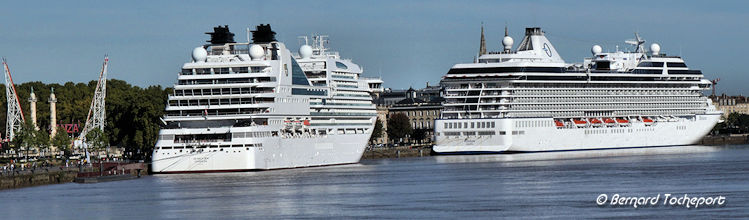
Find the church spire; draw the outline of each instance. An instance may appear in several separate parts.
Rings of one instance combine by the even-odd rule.
[[[481,38],[480,42],[479,55],[487,54],[486,53],[486,45],[484,33],[484,28],[483,23],[482,21],[481,30]]]

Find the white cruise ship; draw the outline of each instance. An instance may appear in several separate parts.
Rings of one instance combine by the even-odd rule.
[[[720,113],[701,92],[710,88],[711,82],[705,78],[700,70],[689,69],[682,58],[660,54],[660,46],[653,43],[647,53],[643,46],[645,41],[638,38],[626,42],[634,46],[633,51],[602,52],[602,48],[596,44],[592,49],[593,57],[585,59],[582,64],[567,64],[560,56],[541,30],[535,27],[526,29],[524,38],[517,49],[513,50],[513,39],[506,35],[502,42],[504,47],[502,51],[481,54],[474,62],[454,65],[440,82],[445,88],[445,102],[441,119],[435,121],[435,152],[443,154],[555,151],[688,145],[695,143],[711,130],[720,118]],[[485,51],[484,43],[479,51]]]
[[[358,163],[373,129],[376,112],[369,93],[371,89],[368,81],[359,79],[362,69],[351,61],[340,59],[336,53],[321,51],[319,47],[302,46],[301,57],[295,57],[283,43],[276,41],[275,34],[268,25],[260,25],[252,34],[252,43],[235,43],[228,27],[215,27],[209,44],[193,49],[192,61],[183,65],[174,88],[174,93],[169,96],[164,119],[165,127],[160,130],[159,137],[152,155],[152,172],[159,173],[247,171]]]

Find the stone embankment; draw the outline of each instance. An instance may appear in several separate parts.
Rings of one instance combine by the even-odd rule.
[[[361,159],[372,159],[389,158],[412,157],[417,157],[430,156],[431,150],[431,146],[419,147],[415,147],[403,146],[405,147],[381,148],[370,148],[366,149]]]
[[[740,134],[736,135],[706,136],[697,144],[702,145],[732,145],[745,144],[749,144],[749,134]]]
[[[47,168],[31,170],[1,172],[0,177],[0,190],[26,187],[42,185],[64,183],[72,182],[76,177],[78,172],[78,168],[64,168],[50,167],[52,168]]]
[[[80,169],[77,167],[48,167],[32,169],[8,171],[4,171],[0,170],[0,190],[11,189],[51,184],[68,183],[72,182],[76,179],[94,177],[100,177],[104,180],[112,180],[106,177],[118,175],[121,177],[113,179],[115,180],[132,178],[123,178],[122,174],[132,175],[138,177],[148,174],[148,170],[144,163],[132,163],[106,162],[101,164],[96,163],[90,167]]]

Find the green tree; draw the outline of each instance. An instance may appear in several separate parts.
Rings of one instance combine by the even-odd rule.
[[[48,152],[50,143],[49,134],[44,130],[38,130],[34,129],[33,131],[32,146],[36,147],[38,149],[42,152],[44,156],[48,156]]]
[[[422,141],[426,138],[427,130],[428,129],[415,129],[412,134],[412,139],[418,143],[422,143]]]
[[[34,127],[31,123],[31,121],[27,121],[21,124],[21,128],[16,131],[12,142],[16,151],[20,153],[20,150],[25,150],[27,155],[30,148],[34,143]]]
[[[740,121],[740,118],[741,114],[737,112],[732,112],[734,113],[730,113],[726,118],[725,123],[730,127],[737,127]]]
[[[108,139],[104,134],[102,130],[98,128],[94,128],[86,134],[85,138],[89,149],[89,152],[97,152],[97,153],[106,147],[108,143]]]
[[[152,150],[158,137],[160,126],[160,119],[163,115],[168,94],[172,93],[172,89],[159,86],[151,86],[144,88],[133,86],[124,81],[110,78],[107,82],[106,126],[102,132],[111,145],[125,148],[125,152],[129,159],[149,159],[149,154]],[[76,123],[82,126],[86,119],[97,81],[93,80],[83,83],[67,82],[63,84],[45,84],[39,81],[22,83],[15,86],[20,100],[28,100],[32,86],[38,99],[37,105],[38,127],[43,128],[49,127],[51,123],[49,117],[49,99],[52,87],[56,96],[57,123]],[[5,93],[0,93],[0,112],[6,112]],[[11,143],[12,148],[21,148],[23,144],[17,144],[20,139]],[[23,109],[29,109],[29,103],[25,101],[21,103]],[[0,124],[6,124],[6,117],[0,117]],[[31,141],[24,143],[30,146],[36,145]],[[0,90],[6,89],[4,85],[0,85]],[[29,118],[28,110],[24,115]],[[36,137],[40,135],[30,135]]]
[[[52,145],[56,147],[59,150],[64,152],[64,154],[65,158],[69,158],[71,155],[72,151],[71,146],[72,140],[68,135],[66,131],[62,129],[57,129],[57,130],[54,136],[51,141]]]
[[[413,129],[411,125],[410,120],[405,114],[401,113],[397,113],[392,115],[391,115],[387,122],[387,131],[386,131],[388,135],[391,140],[396,140],[400,141],[412,133]]]
[[[370,137],[369,141],[370,143],[379,138],[382,137],[383,127],[381,120],[377,119],[376,120],[372,134]]]

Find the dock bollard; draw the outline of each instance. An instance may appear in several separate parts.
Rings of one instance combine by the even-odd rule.
[[[396,158],[399,158],[400,156],[400,152],[398,149],[396,152]]]

